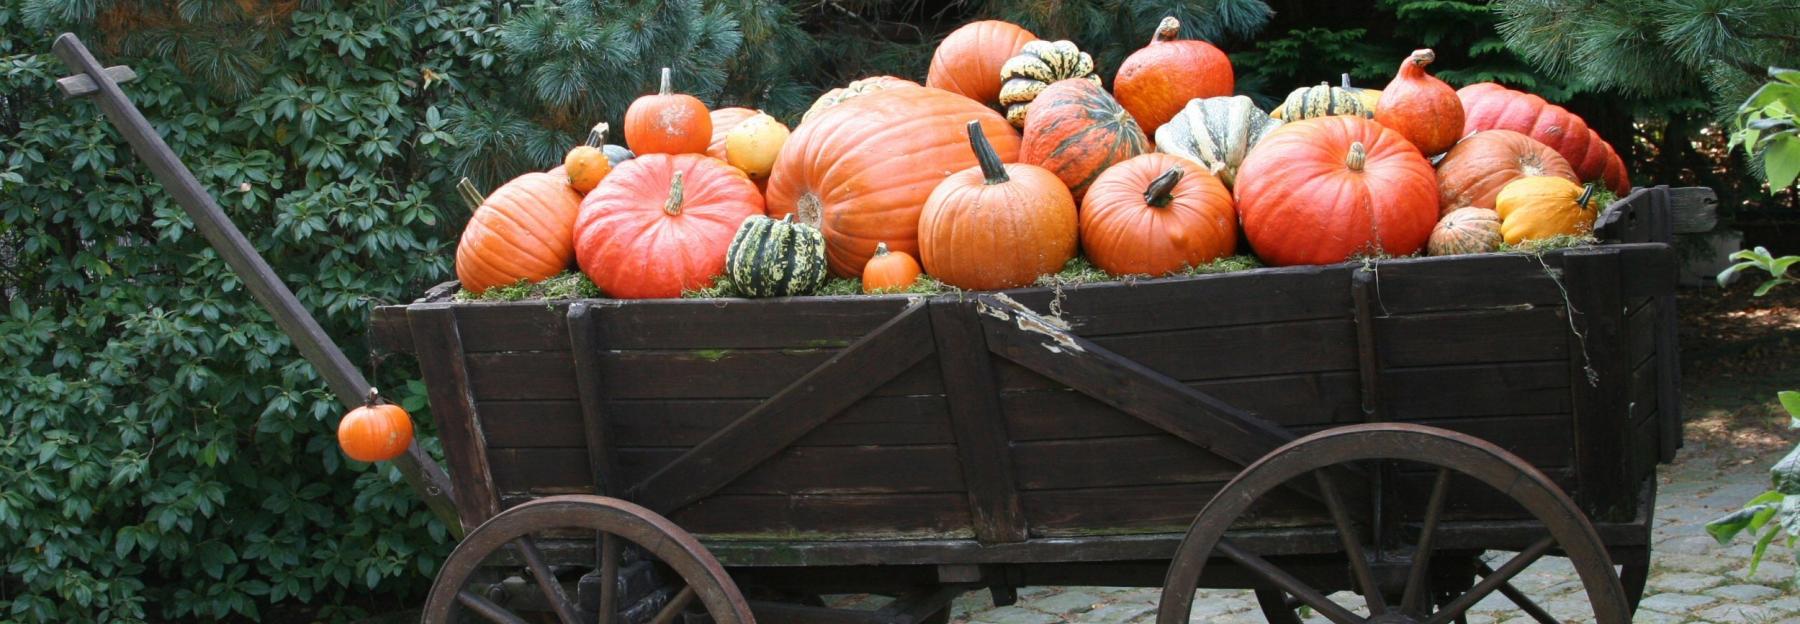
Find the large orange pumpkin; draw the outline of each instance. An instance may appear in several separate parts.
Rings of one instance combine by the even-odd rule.
[[[1493,129],[1506,129],[1522,133],[1548,146],[1565,158],[1582,181],[1603,180],[1618,195],[1629,193],[1630,184],[1624,164],[1611,145],[1607,143],[1578,116],[1533,94],[1512,90],[1493,83],[1479,83],[1460,88],[1457,93],[1464,107],[1464,134]]]
[[[466,178],[458,187],[466,201],[476,206],[457,246],[455,268],[463,289],[476,293],[524,280],[534,282],[554,276],[567,268],[574,259],[573,230],[582,196],[569,187],[566,176],[535,172],[520,175],[484,198]]]
[[[1271,265],[1327,264],[1345,261],[1359,254],[1409,255],[1421,250],[1439,216],[1435,174],[1423,155],[1406,138],[1374,121],[1354,116],[1330,116],[1288,123],[1267,136],[1247,157],[1238,173],[1234,189],[1245,235],[1259,257]]]
[[[741,107],[728,107],[710,111],[709,116],[711,127],[711,134],[708,147],[705,151],[706,155],[722,160],[726,160],[725,145],[725,139],[731,130],[744,121],[758,114],[757,110]]]
[[[855,80],[845,86],[831,89],[824,93],[812,103],[802,117],[802,123],[820,113],[845,101],[871,93],[897,88],[918,87],[918,84],[910,80],[887,75],[878,75]]]
[[[1030,285],[1041,275],[1058,272],[1076,254],[1078,231],[1076,205],[1067,188],[1053,173],[1028,163],[1004,164],[988,140],[980,120],[967,123],[967,138],[979,165],[955,173],[938,184],[926,202],[919,219],[919,239],[925,271],[946,284],[969,290],[992,290]]]
[[[1375,111],[1375,120],[1399,132],[1425,155],[1437,155],[1451,148],[1463,134],[1463,110],[1461,101],[1449,85],[1426,72],[1425,68],[1436,59],[1431,49],[1419,49],[1412,52],[1401,64],[1395,78],[1383,89]]]
[[[762,196],[742,171],[702,154],[647,154],[621,164],[583,200],[575,234],[575,247],[580,267],[607,296],[619,298],[665,298],[679,296],[683,291],[706,286],[724,272],[726,251],[737,229],[746,218],[764,213]]]
[[[1206,42],[1197,40],[1177,40],[1181,23],[1171,15],[1162,20],[1148,45],[1132,54],[1121,64],[1113,85],[1114,92],[1123,106],[1134,116],[1146,134],[1152,135],[1193,99],[1233,95],[1236,77],[1229,59],[1222,51]]]
[[[1024,44],[1038,39],[1035,35],[1021,27],[1004,21],[986,20],[967,24],[952,32],[937,48],[930,63],[926,86],[942,89],[965,96],[987,106],[996,106],[1001,85],[1000,70],[1007,60],[1018,54]]]
[[[1066,184],[1077,201],[1081,200],[1091,183],[1110,166],[1148,151],[1148,140],[1132,116],[1100,86],[1089,80],[1071,79],[1056,82],[1041,92],[1032,103],[1020,147],[1019,162],[1037,165],[1053,172]]]
[[[1578,181],[1568,162],[1547,146],[1522,134],[1507,130],[1488,130],[1472,134],[1456,144],[1438,163],[1437,172],[1441,214],[1446,215],[1455,210],[1466,207],[1495,208],[1494,199],[1506,184],[1521,177],[1538,176],[1556,176]]]
[[[712,126],[708,110],[702,102],[693,96],[672,92],[670,68],[662,68],[658,93],[639,97],[629,106],[624,118],[624,134],[629,148],[637,154],[662,153],[705,153],[712,138]]]
[[[798,212],[797,220],[820,227],[826,239],[829,265],[835,275],[856,277],[882,241],[894,250],[918,254],[919,212],[938,183],[953,173],[977,165],[962,127],[970,120],[978,120],[1003,161],[1017,161],[1019,136],[999,114],[965,97],[938,89],[922,87],[884,90],[845,101],[800,124],[785,143],[769,180],[767,195],[770,216],[777,218]]]
[[[1151,153],[1131,158],[1108,169],[1099,176],[1082,202],[1080,214],[1080,240],[1085,256],[1098,267],[1114,275],[1137,274],[1162,275],[1193,266],[1198,266],[1233,253],[1237,239],[1236,214],[1230,193],[1216,177],[1191,160],[1167,154]]]

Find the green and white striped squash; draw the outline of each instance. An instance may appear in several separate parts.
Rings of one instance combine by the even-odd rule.
[[[1227,188],[1232,188],[1238,168],[1249,151],[1269,133],[1283,123],[1258,109],[1250,98],[1242,96],[1193,99],[1167,123],[1157,129],[1155,139],[1156,150],[1195,161],[1214,173]]]
[[[817,291],[826,280],[827,270],[824,238],[820,230],[808,224],[794,222],[791,214],[777,220],[759,215],[745,219],[731,241],[726,253],[726,270],[737,293],[747,297],[775,297],[808,295]]]
[[[1025,44],[1019,53],[1002,66],[1000,78],[1002,82],[999,100],[1004,107],[1007,119],[1017,128],[1024,128],[1029,104],[1049,85],[1064,79],[1085,79],[1101,87],[1101,78],[1095,74],[1095,65],[1090,55],[1080,50],[1074,43],[1065,40],[1052,42],[1039,40]]]
[[[1356,115],[1373,119],[1374,111],[1359,92],[1322,82],[1318,85],[1296,89],[1286,99],[1270,116],[1289,122],[1319,117],[1339,115]]]

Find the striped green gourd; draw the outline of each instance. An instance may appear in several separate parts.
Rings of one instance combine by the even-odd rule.
[[[793,222],[791,213],[779,220],[760,215],[747,218],[738,229],[727,250],[726,270],[738,294],[748,297],[774,297],[807,295],[816,292],[825,282],[827,269],[824,239],[820,230],[808,224]]]
[[[1299,88],[1290,93],[1283,103],[1270,116],[1288,122],[1319,117],[1339,115],[1349,115],[1373,118],[1374,112],[1360,95],[1360,90],[1353,90],[1322,83],[1315,86]]]

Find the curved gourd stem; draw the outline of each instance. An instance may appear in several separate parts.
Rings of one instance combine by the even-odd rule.
[[[1347,90],[1354,89],[1351,82],[1351,77],[1349,73],[1341,73],[1341,88]]]
[[[1431,49],[1419,49],[1413,51],[1409,56],[1407,60],[1409,63],[1420,67],[1425,67],[1435,61],[1435,52]]]
[[[1345,161],[1346,166],[1353,171],[1363,171],[1366,164],[1367,152],[1367,148],[1360,142],[1353,142]]]
[[[987,185],[993,185],[1005,183],[1010,181],[1003,162],[983,132],[979,121],[969,121],[967,127],[971,145],[983,174]]]
[[[1157,28],[1150,43],[1152,44],[1172,41],[1176,40],[1179,33],[1180,23],[1178,19],[1171,15],[1162,19]]]
[[[878,242],[878,244],[873,257],[878,258],[888,255],[890,252],[885,242]]]
[[[667,67],[662,67],[660,77],[659,95],[672,95],[672,90],[671,69]]]
[[[1166,207],[1172,200],[1172,191],[1184,175],[1179,165],[1170,168],[1151,182],[1147,187],[1144,197],[1147,204],[1154,207]]]
[[[459,194],[463,199],[469,209],[473,211],[485,204],[485,196],[478,190],[470,179],[465,177],[460,180],[456,187]]]
[[[1592,183],[1586,184],[1582,193],[1577,200],[1578,205],[1584,210],[1589,208],[1589,203],[1596,191],[1596,186]]]
[[[673,176],[670,188],[670,194],[664,205],[664,210],[668,215],[675,216],[681,215],[684,191],[684,172],[680,171],[676,171]]]
[[[585,143],[585,146],[599,148],[604,144],[605,138],[611,128],[607,122],[600,122],[592,128]]]

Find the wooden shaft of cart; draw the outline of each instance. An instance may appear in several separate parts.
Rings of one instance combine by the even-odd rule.
[[[344,405],[352,408],[362,405],[372,386],[330,338],[220,208],[117,84],[134,78],[135,74],[125,67],[103,68],[74,33],[64,33],[54,41],[53,51],[76,75],[57,81],[66,97],[94,96],[103,112],[193,221],[198,230],[241,279],[304,356],[312,364]],[[394,462],[414,490],[455,535],[463,531],[453,506],[451,485],[442,467],[414,444]]]

